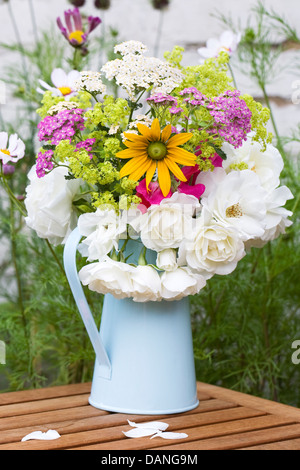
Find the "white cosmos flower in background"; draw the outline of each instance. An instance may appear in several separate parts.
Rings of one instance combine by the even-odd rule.
[[[73,70],[67,73],[61,68],[57,68],[52,71],[51,75],[51,79],[53,86],[51,86],[44,81],[39,78],[39,82],[42,88],[37,88],[37,92],[44,94],[48,90],[52,92],[56,96],[62,96],[68,99],[78,93],[77,92],[74,83],[80,76],[80,72],[76,70]]]
[[[24,202],[27,212],[27,216],[25,219],[27,226],[36,231],[37,235],[41,238],[47,239],[55,246],[65,243],[66,239],[71,232],[77,225],[77,216],[72,207],[72,202],[79,189],[82,182],[80,179],[66,180],[64,176],[68,174],[68,168],[61,166],[55,168],[42,178],[38,178],[35,166],[33,166],[28,175],[29,180],[29,184],[26,189],[26,197]]]
[[[219,38],[212,38],[208,39],[206,43],[206,47],[202,47],[198,49],[198,53],[200,56],[200,62],[204,62],[204,60],[210,58],[217,57],[221,51],[225,51],[231,55],[236,49],[241,39],[241,33],[235,33],[229,30],[222,32]]]
[[[7,132],[0,132],[0,160],[2,160],[3,166],[9,162],[15,163],[19,160],[24,157],[25,153],[25,145],[23,141],[19,138],[17,134],[12,134],[9,138]]]

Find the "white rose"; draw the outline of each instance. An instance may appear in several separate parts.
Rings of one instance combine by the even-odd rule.
[[[90,290],[103,294],[111,293],[114,297],[121,299],[132,297],[134,301],[139,302],[154,301],[161,300],[160,292],[161,288],[160,277],[155,269],[150,266],[139,266],[135,267],[125,263],[116,261],[106,257],[103,261],[89,264],[83,267],[79,272],[79,277],[83,285],[88,285]]]
[[[177,248],[184,237],[188,237],[193,225],[193,215],[200,207],[199,201],[193,196],[178,193],[174,193],[171,198],[166,198],[158,205],[152,205],[145,214],[140,217],[139,224],[136,229],[140,231],[140,236],[144,245],[148,248],[158,252],[170,248]]]
[[[206,280],[202,275],[193,273],[186,267],[179,267],[175,270],[170,272],[166,271],[162,274],[161,279],[161,295],[164,300],[179,300],[186,296],[197,294],[206,284]]]
[[[232,227],[238,231],[241,238],[244,241],[254,238],[260,237],[264,234],[266,226],[266,198],[267,192],[261,185],[258,176],[250,170],[234,171],[227,174],[223,168],[216,168],[211,172],[202,172],[197,178],[197,182],[204,184],[206,188],[204,196],[201,201],[203,206],[211,215],[216,220],[225,226]]]
[[[292,221],[287,218],[292,215],[292,212],[283,207],[286,203],[286,201],[293,198],[291,191],[285,186],[280,186],[267,194],[265,201],[267,209],[266,216],[266,228],[263,235],[254,239],[251,239],[246,242],[246,248],[255,247],[262,247],[269,241],[276,239],[280,234],[284,233],[286,228],[292,225]]]
[[[79,271],[79,277],[83,285],[88,285],[90,290],[103,294],[109,293],[120,299],[129,297],[133,289],[133,287],[131,275],[132,267],[125,263],[112,260],[107,256],[103,261],[92,263],[85,266]]]
[[[158,253],[157,256],[156,264],[158,268],[167,271],[172,271],[176,269],[177,265],[177,260],[176,262],[177,255],[175,250],[173,249],[166,249]]]
[[[59,167],[55,168],[49,173],[42,178],[37,178],[35,166],[33,166],[28,175],[30,182],[26,189],[25,205],[27,212],[27,216],[25,219],[27,226],[36,231],[37,235],[41,238],[48,239],[51,244],[56,245],[63,244],[70,233],[77,225],[77,216],[72,207],[72,202],[75,196],[79,191],[81,180],[66,180],[64,176],[68,174],[68,169],[65,167]]]
[[[153,301],[157,301],[161,300],[161,284],[160,277],[158,273],[155,269],[150,266],[144,265],[146,266],[141,266],[133,267],[132,274],[132,282],[133,286],[131,294],[133,301],[140,302]]]
[[[238,262],[245,254],[244,244],[238,235],[237,231],[229,227],[225,227],[219,223],[212,221],[206,224],[203,216],[196,220],[196,227],[192,236],[193,240],[189,241],[184,240],[179,249],[179,255],[178,264],[187,265],[192,269],[203,275],[207,280],[215,274],[225,275],[231,273],[236,267]]]
[[[99,207],[95,213],[82,214],[78,220],[78,226],[80,234],[86,237],[79,246],[79,250],[83,257],[87,257],[88,261],[100,260],[114,248],[117,250],[119,240],[126,230],[126,225],[123,224],[114,209],[106,210],[101,210]]]
[[[227,159],[223,161],[223,167],[227,173],[234,170],[241,164],[247,165],[248,169],[256,173],[260,180],[262,186],[268,190],[275,188],[280,184],[280,174],[284,165],[283,160],[278,149],[271,144],[267,144],[265,151],[263,149],[261,144],[257,142],[252,142],[250,137],[248,140],[244,142],[242,146],[236,149],[228,143],[224,143],[222,147],[227,156]]]

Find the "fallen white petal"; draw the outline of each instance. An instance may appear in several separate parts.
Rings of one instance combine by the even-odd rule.
[[[136,423],[129,420],[127,420],[130,426],[143,429],[151,429],[159,431],[165,431],[168,427],[169,426],[167,423],[156,421],[149,422],[143,423]]]
[[[48,430],[47,432],[37,431],[35,431],[29,434],[22,438],[22,442],[25,441],[33,439],[38,440],[53,440],[58,438],[61,437],[57,431],[53,430]]]
[[[160,432],[160,430],[157,434],[153,435],[150,439],[152,439],[156,437],[161,437],[165,439],[180,439],[188,437],[188,435],[184,433],[165,432]]]
[[[157,429],[136,428],[133,429],[126,432],[123,431],[123,434],[127,437],[132,438],[136,438],[148,436],[152,435],[156,433],[157,433]]]

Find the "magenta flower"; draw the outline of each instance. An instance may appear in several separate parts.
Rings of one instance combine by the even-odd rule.
[[[84,119],[82,115],[84,111],[81,109],[72,109],[70,110],[66,109],[52,116],[46,116],[37,126],[39,130],[38,135],[39,140],[42,141],[43,140],[49,142],[53,145],[57,145],[61,140],[69,140],[71,143],[72,138],[76,133],[77,131],[84,130]]]
[[[147,191],[146,183],[146,179],[143,179],[139,184],[136,189],[136,195],[141,198],[142,202],[142,206],[143,205],[148,208],[152,205],[159,205],[161,201],[165,198],[163,195],[159,185],[158,182],[150,182],[149,184],[149,188]],[[170,191],[166,198],[170,198],[172,195],[172,191]]]
[[[88,152],[89,155],[92,160],[93,156],[90,152],[92,151],[92,147],[96,140],[95,138],[90,138],[92,139],[87,139],[76,144],[76,151],[81,151],[79,150],[83,149]]]
[[[78,8],[74,8],[73,10],[67,10],[64,12],[66,28],[59,17],[57,19],[57,24],[60,29],[62,33],[69,42],[73,47],[79,47],[83,46],[86,42],[90,33],[101,23],[101,19],[98,17],[89,16],[87,19],[88,23],[87,29],[84,31],[82,18],[80,12]]]
[[[36,165],[36,173],[39,179],[45,176],[46,172],[47,171],[51,171],[53,168],[53,162],[52,160],[54,153],[52,150],[46,150],[48,151],[38,153]]]
[[[199,200],[202,194],[203,194],[205,190],[205,186],[202,184],[195,184],[197,176],[199,175],[200,171],[199,167],[197,164],[194,166],[185,166],[181,169],[183,173],[187,179],[187,182],[180,182],[178,189],[177,187],[178,192],[186,194],[195,196]]]
[[[247,138],[247,134],[251,131],[251,120],[252,114],[245,101],[240,98],[240,92],[237,90],[231,91],[229,90],[218,97],[210,100],[210,103],[207,107],[215,122],[215,126],[212,130],[212,132],[216,132],[226,141],[236,148],[240,147]]]

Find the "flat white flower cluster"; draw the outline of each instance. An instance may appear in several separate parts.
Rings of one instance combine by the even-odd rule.
[[[125,89],[132,101],[136,101],[136,95],[143,90],[147,90],[152,87],[153,90],[168,94],[182,82],[183,78],[182,73],[177,69],[173,67],[168,63],[154,57],[147,57],[141,54],[144,50],[140,45],[137,51],[132,43],[136,43],[136,41],[130,41],[122,44],[121,50],[126,52],[121,59],[117,59],[107,62],[101,69],[109,81],[115,79],[117,84],[124,89]]]
[[[114,47],[114,51],[115,53],[119,53],[123,56],[127,55],[128,54],[142,54],[148,50],[147,46],[143,44],[143,43],[139,41],[129,40],[130,41],[126,41],[119,44]]]
[[[48,110],[47,114],[52,116],[66,109],[70,110],[71,109],[76,109],[78,108],[78,104],[73,101],[62,101],[54,105]]]
[[[80,72],[80,77],[75,80],[74,85],[74,89],[77,91],[87,91],[91,93],[102,94],[106,93],[106,87],[103,83],[101,79],[101,73],[92,71],[84,71]]]

